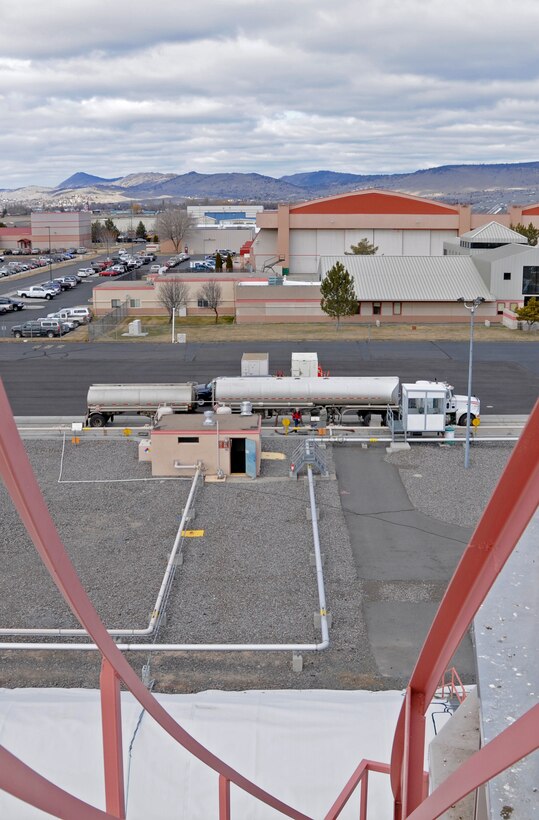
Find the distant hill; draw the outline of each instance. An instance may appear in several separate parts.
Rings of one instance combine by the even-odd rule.
[[[54,188],[45,189],[32,186],[16,191],[0,188],[2,201],[75,205],[83,203],[117,203],[158,199],[173,201],[185,201],[191,199],[225,200],[251,202],[296,202],[369,188],[393,190],[453,203],[471,203],[477,211],[495,213],[511,204],[527,204],[539,202],[539,161],[522,163],[447,165],[404,174],[357,174],[320,170],[289,175],[276,178],[255,173],[232,173],[202,174],[194,171],[183,174],[148,172],[135,172],[125,176],[108,179],[78,171]]]
[[[77,172],[56,186],[57,189],[70,189],[94,186],[98,184],[106,184],[106,185],[115,183],[119,178],[106,179],[82,172]]]

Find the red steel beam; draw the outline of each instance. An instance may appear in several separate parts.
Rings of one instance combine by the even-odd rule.
[[[219,820],[231,820],[230,797],[230,781],[221,774],[219,777]]]
[[[307,816],[272,795],[249,780],[219,758],[197,741],[173,719],[141,682],[108,633],[92,604],[71,562],[51,517],[17,430],[5,390],[0,379],[0,472],[21,519],[53,580],[72,611],[110,665],[141,705],[167,733],[198,759],[245,791],[283,814],[296,820],[310,820]]]
[[[0,788],[15,797],[55,817],[66,818],[77,818],[77,820],[101,820],[112,817],[108,814],[90,805],[57,786],[38,773],[2,746],[0,746]]]
[[[367,776],[367,772],[371,771],[386,774],[390,774],[390,769],[389,765],[366,759],[363,759],[356,768],[338,796],[325,816],[323,820],[335,820],[339,815],[350,798],[359,783]]]
[[[539,705],[536,705],[472,756],[454,772],[418,807],[408,816],[408,820],[434,820],[481,785],[508,768],[522,758],[539,748]]]
[[[433,698],[437,685],[481,604],[487,595],[534,513],[539,502],[539,402],[537,402],[464,553],[442,600],[411,677],[409,686],[412,692],[423,695],[425,709]],[[411,747],[407,757],[409,769],[403,773],[405,734],[405,704],[403,704],[398,719],[391,757],[391,782],[397,808],[395,816],[401,817],[399,806],[402,802],[401,780],[407,781],[410,798],[407,805],[403,807],[404,817],[418,805],[417,796],[421,794],[422,767],[418,764],[424,749],[424,731],[410,732]]]
[[[125,820],[125,808],[123,766],[120,684],[118,676],[109,662],[103,659],[101,668],[100,679],[101,707],[102,728],[106,807],[108,812],[121,820]]]

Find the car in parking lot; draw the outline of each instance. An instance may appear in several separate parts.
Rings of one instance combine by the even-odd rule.
[[[8,297],[2,296],[0,298],[0,312],[14,311],[18,311],[23,310],[25,306],[23,302],[19,300]]]
[[[73,279],[66,277],[58,277],[52,280],[60,285],[62,290],[66,290],[74,288],[78,283]]]
[[[72,315],[69,308],[65,308],[58,311],[48,314],[46,318],[60,321],[70,326],[70,329],[74,329],[82,324],[87,324],[84,316],[77,317]]]
[[[20,325],[14,325],[11,329],[12,335],[16,338],[31,337],[46,337],[51,338],[62,335],[61,326],[57,323],[52,326],[45,326],[38,320],[30,321]]]
[[[17,291],[17,296],[24,298],[44,298],[49,300],[55,297],[57,292],[54,289],[46,288],[40,285],[36,285],[32,286],[28,286]]]
[[[79,277],[84,278],[94,275],[95,271],[93,267],[89,267],[87,268],[82,268],[78,269],[77,274]]]
[[[53,291],[57,294],[62,293],[63,289],[60,283],[53,280],[47,280],[39,284],[40,286],[51,291]]]

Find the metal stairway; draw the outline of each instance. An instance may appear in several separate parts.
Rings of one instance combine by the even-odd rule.
[[[306,466],[310,466],[317,469],[322,476],[328,476],[329,474],[324,454],[320,446],[311,438],[300,442],[294,450],[290,466],[290,477],[298,477],[300,471]]]

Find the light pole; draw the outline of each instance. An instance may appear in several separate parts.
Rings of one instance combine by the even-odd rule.
[[[51,229],[49,225],[47,229],[48,231],[48,235],[49,257],[49,280],[52,281],[52,259],[51,250],[52,252],[51,245]]]
[[[471,302],[467,302],[463,297],[459,297],[457,301],[463,304],[466,309],[470,312],[470,331],[469,354],[468,380],[467,403],[466,433],[465,448],[465,461],[464,465],[465,469],[469,469],[470,436],[471,418],[472,371],[473,357],[474,321],[476,309],[486,300],[482,297],[477,297]]]

